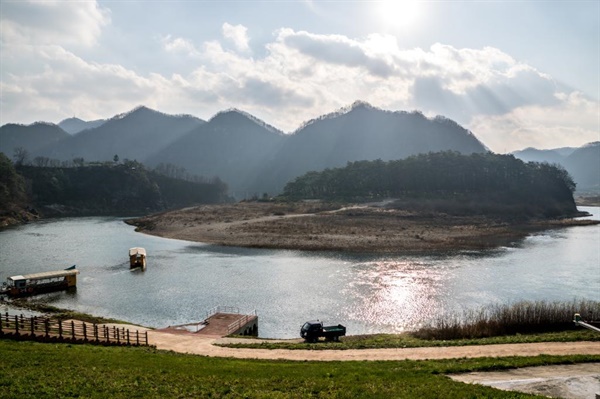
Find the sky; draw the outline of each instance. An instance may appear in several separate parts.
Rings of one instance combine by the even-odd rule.
[[[473,132],[492,152],[504,153],[529,147],[544,149],[580,146],[600,139],[600,1],[415,1],[407,0],[385,1],[241,1],[198,1],[192,0],[150,1],[50,1],[0,0],[0,126],[9,123],[57,122],[73,116],[85,120],[106,119],[141,105],[169,114],[191,114],[207,121],[218,112],[237,107],[290,134],[305,122],[347,106],[358,100],[391,111],[420,111],[430,117],[441,115],[454,120]]]

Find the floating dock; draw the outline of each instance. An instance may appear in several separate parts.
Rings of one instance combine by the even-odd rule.
[[[255,310],[250,314],[241,314],[238,308],[227,306],[217,306],[206,313],[204,320],[200,322],[174,326],[170,326],[163,331],[190,333],[201,335],[225,337],[223,336],[234,335],[258,336],[258,317]]]

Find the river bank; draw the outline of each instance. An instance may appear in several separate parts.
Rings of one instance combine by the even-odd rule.
[[[326,203],[281,203],[242,202],[234,204],[199,206],[127,220],[128,224],[136,226],[137,231],[162,237],[229,246],[257,248],[321,251],[340,251],[370,253],[409,253],[442,252],[454,250],[479,250],[512,245],[530,234],[549,229],[598,224],[598,221],[575,219],[541,220],[522,222],[514,222],[482,216],[454,216],[431,212],[415,212],[370,205],[351,205],[343,206]]]

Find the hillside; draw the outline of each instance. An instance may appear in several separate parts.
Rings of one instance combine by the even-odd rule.
[[[58,126],[53,124],[43,122],[39,122],[29,125],[7,124],[0,127],[0,152],[4,153],[7,157],[12,157],[16,148],[21,147],[27,151],[31,160],[38,154],[40,150],[48,146],[63,142],[72,136]]]
[[[133,161],[127,161],[121,164],[91,165],[65,168],[22,166],[19,171],[25,179],[29,188],[29,197],[34,205],[44,216],[65,215],[122,215],[143,214],[204,203],[219,203],[227,200],[226,193],[228,187],[219,181],[207,182],[191,182],[167,177],[148,170],[140,163]]]
[[[76,134],[84,130],[95,128],[103,124],[106,120],[101,119],[92,121],[84,121],[76,117],[72,117],[64,120],[59,123],[58,122],[58,126],[68,133],[72,135]]]
[[[285,139],[283,133],[261,121],[239,110],[229,110],[217,114],[206,123],[197,127],[180,138],[169,146],[146,158],[144,162],[151,166],[162,162],[180,165],[190,172],[208,177],[217,176],[231,187],[231,194],[237,194],[242,198],[249,193],[262,192],[267,190],[267,186],[256,181],[258,171],[263,167],[265,163],[272,159]]]
[[[577,149],[564,160],[563,164],[577,183],[579,191],[593,193],[600,195],[600,142],[594,142]]]
[[[29,163],[41,157],[38,164],[59,166],[64,161],[68,166],[75,160],[106,162],[115,158],[137,160],[152,167],[162,164],[174,165],[190,173],[211,178],[217,176],[230,186],[230,194],[238,199],[279,194],[287,182],[307,172],[341,167],[350,162],[380,159],[384,161],[402,159],[416,154],[440,151],[456,151],[463,154],[483,153],[488,150],[471,132],[445,117],[428,118],[418,112],[386,111],[362,102],[356,102],[350,106],[307,122],[290,134],[286,134],[245,112],[233,109],[220,112],[207,122],[188,115],[167,115],[142,106],[110,119],[86,122],[76,118],[69,118],[60,123],[74,136],[57,126],[40,122],[28,126],[9,124],[0,127],[0,149],[12,158],[15,148],[22,147],[27,151]],[[574,179],[578,193],[600,193],[600,144],[592,143],[581,148],[559,148],[551,150],[527,149],[513,153],[517,158],[528,161],[555,163],[564,166]]]
[[[579,148],[560,148],[548,150],[541,150],[533,148],[529,148],[519,151],[513,152],[514,156],[526,162],[544,162],[561,165],[569,172],[577,186],[576,190],[579,195],[600,195],[600,142],[593,142]]]
[[[358,201],[374,201],[396,197],[396,207],[404,209],[441,212],[458,215],[491,215],[511,219],[520,219],[532,217],[573,217],[578,213],[573,197],[574,183],[564,169],[544,163],[525,163],[510,155],[482,154],[462,155],[456,152],[441,152],[418,155],[395,161],[365,161],[350,163],[342,168],[328,169],[322,172],[310,172],[288,183],[284,190],[284,197],[295,200],[312,199]]]
[[[288,181],[308,171],[320,171],[326,168],[343,166],[348,162],[363,160],[386,160],[401,159],[414,154],[450,150],[466,154],[486,152],[486,148],[472,133],[450,120],[442,117],[429,119],[419,113],[395,112],[385,111],[357,101],[350,107],[309,122],[287,138],[275,159],[271,162],[258,174],[258,178],[269,181],[272,185],[270,191],[279,192]]]
[[[0,227],[3,227],[28,221],[37,218],[37,214],[29,207],[28,199],[26,194],[24,177],[18,174],[9,158],[4,154],[0,152]]]
[[[185,115],[177,116],[164,114],[145,107],[139,107],[129,112],[116,116],[95,128],[89,129],[70,137],[59,144],[47,146],[39,151],[41,155],[54,159],[65,160],[71,160],[75,158],[82,158],[86,161],[98,161],[102,162],[110,160],[116,155],[121,159],[141,160],[172,143],[185,133],[204,122],[197,118]]]

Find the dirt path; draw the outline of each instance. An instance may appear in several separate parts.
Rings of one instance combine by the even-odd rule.
[[[349,350],[302,350],[230,348],[214,345],[229,342],[227,338],[204,336],[199,336],[192,334],[176,334],[158,331],[149,331],[149,343],[160,349],[184,353],[195,354],[213,357],[227,357],[249,359],[274,359],[322,361],[379,360],[407,360],[461,358],[517,356],[536,356],[541,354],[556,355],[591,354],[600,355],[600,342],[558,342],[523,344],[486,345],[451,347],[371,349]]]

